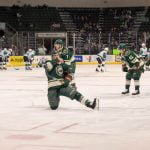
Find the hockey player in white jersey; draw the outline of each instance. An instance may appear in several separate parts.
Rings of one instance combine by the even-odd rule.
[[[31,49],[29,49],[24,55],[25,69],[28,70],[32,70],[32,63],[34,59],[35,53],[35,51]]]
[[[3,53],[1,48],[0,51],[0,70],[3,70]]]
[[[8,59],[11,54],[11,53],[7,48],[3,48],[5,49],[0,50],[0,69],[3,70],[7,70],[7,65]]]
[[[149,60],[149,53],[145,43],[142,43],[142,47],[140,49],[140,54],[142,59],[145,63],[145,70],[149,70],[149,62],[148,64]]]
[[[150,71],[150,50],[149,48],[148,53],[147,59],[145,65],[146,71]]]
[[[47,58],[43,57],[39,60],[37,68],[38,67],[43,67],[46,61],[46,59]]]
[[[97,72],[104,72],[105,70],[105,65],[106,61],[105,63],[106,59],[107,53],[109,49],[107,48],[109,47],[105,47],[104,50],[103,50],[99,53],[97,54],[97,58],[96,58],[98,62],[98,65],[96,69]]]
[[[141,57],[145,60],[146,59],[148,55],[148,51],[145,43],[142,43],[142,47],[140,49],[140,53]]]

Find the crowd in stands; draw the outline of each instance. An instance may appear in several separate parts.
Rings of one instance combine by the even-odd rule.
[[[26,5],[22,7],[17,6],[7,7],[0,7],[0,22],[5,22],[9,24],[18,31],[29,31],[62,32],[66,32],[67,30],[59,12],[63,10],[63,11],[68,13],[71,17],[72,21],[75,25],[76,31],[72,30],[71,32],[76,32],[76,44],[78,53],[96,53],[102,49],[106,44],[112,49],[117,47],[120,42],[128,43],[130,45],[137,45],[137,43],[142,43],[144,39],[143,32],[146,32],[147,37],[147,41],[149,41],[150,37],[148,25],[150,25],[150,21],[145,22],[141,22],[141,26],[137,26],[137,18],[139,13],[145,13],[146,18],[150,18],[149,14],[150,10],[144,7],[117,8],[64,8],[59,10],[59,8],[44,6],[31,7],[30,5]],[[142,33],[137,34],[140,30]]]
[[[97,13],[93,13],[89,12],[88,14],[87,11],[84,15],[84,13],[78,14],[72,14],[73,20],[77,25],[80,32],[83,33],[87,33],[87,32],[91,33],[95,33],[100,32],[100,29],[98,12]]]
[[[10,25],[18,31],[48,31],[57,29],[57,31],[65,31],[65,29],[62,24],[62,21],[60,17],[58,12],[57,12],[56,8],[44,6],[31,7],[30,5],[26,5],[22,7],[20,7],[15,5],[11,7],[1,7],[0,10],[0,21],[8,23]]]

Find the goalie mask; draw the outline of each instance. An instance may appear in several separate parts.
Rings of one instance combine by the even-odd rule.
[[[122,50],[122,49],[127,50],[127,48],[126,44],[122,43],[119,45],[119,49]]]

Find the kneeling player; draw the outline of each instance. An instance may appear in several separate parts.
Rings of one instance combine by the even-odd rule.
[[[69,84],[71,81],[72,80],[70,75],[65,73],[67,71],[69,66],[67,64],[63,63],[61,63],[61,60],[58,54],[54,54],[52,57],[52,60],[50,60],[46,61],[45,66],[45,70],[48,80],[48,99],[50,107],[52,110],[56,110],[58,108],[60,100],[60,96],[65,96],[73,100],[74,99],[88,107],[92,109],[94,109],[97,105],[97,100],[95,97],[94,101],[91,101],[87,99],[79,92]]]

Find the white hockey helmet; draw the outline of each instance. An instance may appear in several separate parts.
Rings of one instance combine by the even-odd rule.
[[[4,48],[5,52],[7,49],[8,48]]]
[[[104,51],[108,51],[109,49],[110,48],[106,47],[105,46]]]
[[[28,49],[28,51],[32,51],[32,49]]]
[[[145,47],[146,46],[145,43],[142,43],[142,47]]]
[[[7,49],[11,52],[13,51],[12,48]]]

